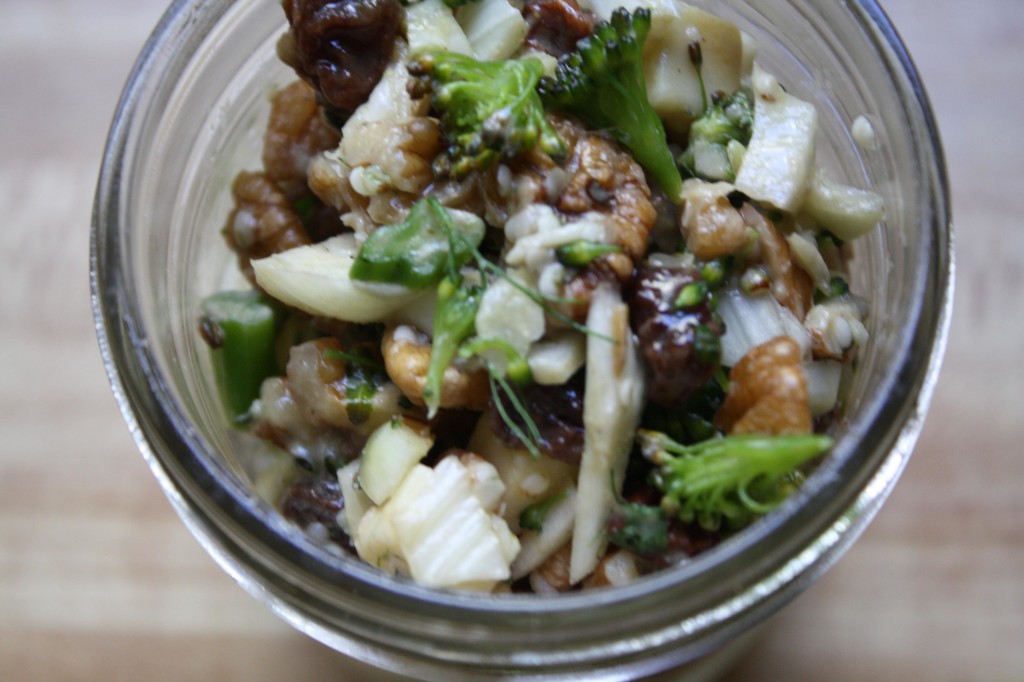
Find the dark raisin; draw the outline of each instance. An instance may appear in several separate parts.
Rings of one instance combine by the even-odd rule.
[[[401,29],[403,10],[399,0],[284,0],[283,8],[290,25],[293,45],[279,51],[300,76],[316,88],[327,105],[336,110],[335,115],[340,119],[366,101],[390,61],[396,40]]]
[[[591,34],[594,26],[593,16],[588,12],[581,9],[576,0],[526,0],[522,12],[529,28],[525,42],[528,47],[560,57],[574,49],[577,41]]]
[[[651,402],[669,408],[681,408],[709,380],[719,365],[719,338],[724,332],[723,324],[712,314],[707,297],[691,301],[684,295],[686,306],[681,308],[677,304],[684,289],[697,289],[702,281],[697,269],[662,266],[645,263],[638,268],[629,296],[632,328],[648,370],[648,397]]]
[[[318,523],[326,529],[330,540],[347,549],[352,549],[350,540],[338,524],[337,517],[344,507],[344,502],[339,483],[334,478],[308,478],[300,481],[288,487],[281,504],[281,513],[289,520],[304,528],[314,523]]]
[[[532,384],[519,391],[519,397],[538,429],[542,440],[537,444],[540,450],[555,459],[574,464],[579,462],[582,455],[584,440],[583,411],[583,400],[585,385],[584,374],[581,370],[566,384],[559,386],[547,386]],[[492,410],[493,417],[492,428],[501,440],[510,447],[522,447],[522,443],[497,414],[497,410]],[[502,398],[506,411],[520,428],[525,428],[509,400]]]

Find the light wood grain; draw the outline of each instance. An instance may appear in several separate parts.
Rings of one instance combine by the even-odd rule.
[[[87,282],[87,246],[91,198],[107,124],[132,61],[164,3],[152,0],[0,0],[0,287],[0,436],[0,680],[228,680],[382,679],[290,629],[247,595],[216,567],[178,521],[135,449],[110,395],[94,340]],[[1022,680],[1024,675],[1024,416],[1018,396],[1024,381],[1024,226],[1024,199],[1019,170],[1024,153],[1024,4],[1018,0],[891,0],[885,5],[924,75],[943,132],[952,182],[959,272],[954,323],[945,367],[920,444],[891,500],[857,545],[815,586],[773,620],[731,680]]]

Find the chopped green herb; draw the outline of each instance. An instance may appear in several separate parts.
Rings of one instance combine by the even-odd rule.
[[[482,293],[482,287],[466,285],[461,276],[456,279],[446,278],[442,280],[438,288],[438,299],[434,317],[434,330],[431,353],[423,396],[431,418],[440,406],[444,372],[457,352],[460,344],[473,333],[476,315]]]
[[[577,240],[556,248],[555,253],[559,262],[570,267],[584,267],[603,255],[622,251],[621,247],[613,244],[583,240]]]
[[[676,308],[691,308],[702,304],[705,300],[709,292],[708,286],[702,279],[683,286],[674,303]]]
[[[518,386],[528,385],[532,380],[532,374],[527,359],[505,340],[494,338],[478,338],[463,344],[459,351],[459,356],[466,359],[487,351],[497,351],[503,354],[506,360],[506,375]]]
[[[849,293],[849,285],[843,277],[836,275],[831,278],[828,286],[828,290],[824,292],[819,290],[814,293],[814,303],[817,304],[833,299],[843,297]]]
[[[485,229],[480,219],[456,222],[448,211],[433,197],[417,201],[405,220],[400,223],[380,227],[373,231],[363,244],[350,270],[350,275],[354,280],[392,283],[415,289],[424,289],[434,285],[472,259],[476,246],[482,241]]]
[[[552,508],[561,502],[566,498],[566,492],[564,489],[544,499],[528,506],[520,513],[519,519],[519,523],[522,528],[536,532],[542,532],[544,522]]]

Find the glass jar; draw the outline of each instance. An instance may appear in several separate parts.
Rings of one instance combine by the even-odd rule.
[[[177,512],[206,549],[241,585],[291,624],[339,651],[379,666],[421,677],[442,679],[493,674],[576,679],[585,672],[611,679],[633,677],[695,660],[738,638],[806,588],[852,543],[879,508],[898,477],[917,437],[935,382],[950,317],[953,264],[946,175],[935,122],[912,62],[878,4],[870,1],[758,0],[718,3],[707,8],[739,24],[760,43],[759,61],[794,94],[817,105],[821,127],[818,158],[851,183],[871,187],[885,197],[886,225],[856,243],[851,284],[869,300],[871,340],[844,391],[845,415],[833,429],[838,443],[805,485],[775,512],[696,559],[622,587],[548,597],[466,594],[432,590],[379,573],[357,560],[328,551],[283,519],[254,493],[242,453],[248,446],[224,418],[212,381],[208,355],[195,329],[200,299],[221,287],[231,258],[219,231],[230,208],[230,183],[238,169],[257,169],[271,90],[295,77],[275,57],[274,44],[285,23],[279,3],[179,0],[167,11],[138,60],[115,115],[103,162],[93,217],[91,277],[100,346],[117,400],[135,440]],[[878,150],[862,152],[850,136],[851,121],[864,113],[876,131]]]

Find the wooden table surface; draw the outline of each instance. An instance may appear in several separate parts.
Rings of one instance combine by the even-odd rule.
[[[162,10],[163,0],[0,0],[0,284],[0,680],[220,680],[382,679],[287,627],[234,584],[200,548],[179,522],[132,443],[110,394],[95,342],[87,281],[87,253],[91,200],[106,130],[116,99],[136,53]],[[891,500],[857,545],[823,579],[777,617],[733,675],[734,680],[1024,680],[1024,411],[1019,393],[1024,383],[1024,189],[1020,184],[1024,144],[1024,3],[1020,0],[887,0],[886,6],[923,74],[945,138],[959,246],[956,311],[945,365],[923,436]]]

